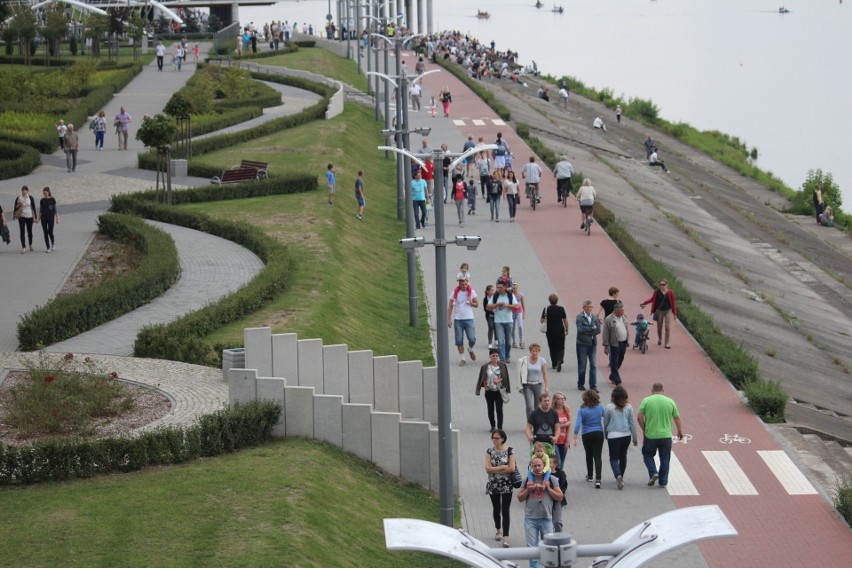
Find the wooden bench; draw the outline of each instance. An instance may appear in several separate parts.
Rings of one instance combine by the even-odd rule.
[[[257,179],[261,180],[268,178],[268,163],[249,160],[242,159],[239,167],[242,168],[254,169],[257,173]]]
[[[212,178],[211,183],[219,185],[219,184],[238,183],[249,181],[254,181],[258,179],[258,170],[251,168],[241,168],[241,167],[223,171],[221,176],[216,176]]]

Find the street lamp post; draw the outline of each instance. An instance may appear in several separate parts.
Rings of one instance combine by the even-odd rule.
[[[446,248],[448,241],[445,236],[444,209],[442,204],[433,208],[434,214],[435,238],[428,241],[423,237],[406,238],[399,240],[404,249],[410,251],[428,244],[435,245],[436,279],[436,349],[438,384],[438,412],[440,517],[442,525],[453,527],[454,515],[453,467],[451,417],[451,394],[449,368],[448,316],[445,308],[448,302],[446,275]],[[477,146],[461,154],[446,154],[455,158],[450,165],[451,169],[464,159],[479,152],[496,149],[495,144]],[[481,237],[464,235],[455,237],[452,243],[475,251],[481,241]],[[407,150],[389,147],[380,147],[380,149],[406,155],[423,166],[422,159]],[[443,194],[443,176],[436,176],[434,194]],[[436,163],[442,163],[445,153],[440,149],[435,149],[432,154]]]

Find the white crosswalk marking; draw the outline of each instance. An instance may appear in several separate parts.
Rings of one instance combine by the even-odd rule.
[[[472,121],[473,125],[478,126],[484,126],[485,124],[485,122],[483,120],[479,119],[473,119]]]
[[[668,483],[667,487],[669,495],[699,495],[698,491],[691,480],[674,452],[672,452],[671,456]]]
[[[454,125],[459,126],[465,126],[465,120],[455,119],[453,121]]]
[[[497,126],[501,126],[505,125],[505,122],[503,120],[499,119],[492,119],[492,121],[493,125]]]
[[[804,495],[817,494],[816,490],[784,451],[757,451],[759,455],[787,492],[789,495]]]
[[[702,453],[722,483],[729,495],[758,495],[759,493],[750,481],[745,473],[735,460],[730,452],[726,451],[703,451]]]

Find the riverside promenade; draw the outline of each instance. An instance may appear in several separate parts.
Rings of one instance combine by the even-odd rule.
[[[686,548],[655,561],[652,566],[768,566],[835,565],[851,552],[849,531],[814,488],[780,452],[780,447],[680,326],[676,324],[670,352],[653,345],[646,356],[629,351],[622,373],[634,407],[649,393],[651,384],[660,380],[679,405],[689,439],[676,447],[669,489],[648,488],[638,448],[631,448],[624,491],[617,491],[605,461],[604,487],[597,491],[585,482],[582,448],[571,448],[567,462],[569,481],[565,526],[581,543],[606,542],[645,519],[682,506],[718,503],[740,533],[738,537]],[[572,414],[576,414],[579,398],[573,354],[573,318],[585,298],[600,301],[609,285],[618,285],[631,315],[652,291],[596,225],[590,238],[579,232],[579,212],[573,202],[566,210],[555,203],[552,179],[545,179],[542,207],[534,212],[522,203],[516,223],[508,223],[504,200],[499,224],[490,222],[486,204],[479,199],[477,216],[468,219],[464,230],[454,227],[455,207],[446,206],[447,234],[480,234],[484,244],[475,252],[455,247],[448,248],[448,274],[452,276],[462,260],[471,263],[474,287],[481,296],[486,284],[493,283],[504,263],[512,266],[512,274],[526,296],[528,311],[524,343],[546,343],[538,330],[537,317],[551,292],[556,291],[572,322],[562,374],[551,374],[551,392],[561,390],[567,394]],[[450,354],[453,389],[453,427],[460,430],[461,503],[464,527],[482,540],[494,543],[490,502],[485,494],[484,453],[490,444],[484,399],[473,396],[477,367],[487,359],[484,317],[477,311],[477,362],[458,367],[454,348]],[[412,114],[412,126],[432,126],[431,147],[445,142],[458,151],[468,133],[491,141],[499,130],[506,136],[520,167],[531,153],[495,114],[447,72],[426,77],[424,99],[448,84],[455,100],[450,119],[433,118],[424,112]],[[524,468],[523,401],[513,392],[504,426]],[[432,326],[436,309],[434,295],[434,252],[426,247],[420,255]],[[512,509],[511,545],[523,546],[523,508],[516,502]],[[605,361],[598,352],[599,386],[604,403],[609,397]],[[142,373],[156,368],[157,362],[128,360]],[[17,250],[0,254],[0,263],[20,261]],[[36,252],[21,257],[32,260],[33,256],[54,260],[55,256]],[[12,196],[19,190],[9,181],[1,187]],[[15,327],[10,314],[4,315],[4,327]],[[722,443],[732,436],[749,442]],[[513,362],[523,355],[520,350],[512,350]],[[419,234],[428,235],[434,230],[431,225]],[[84,205],[94,211],[93,200]],[[217,371],[209,370],[212,383]],[[420,145],[415,136],[411,146]],[[8,204],[12,198],[0,196]]]
[[[654,561],[653,566],[769,566],[834,565],[852,552],[850,531],[819,492],[677,321],[672,332],[671,351],[652,343],[647,355],[629,350],[621,373],[635,409],[657,381],[664,383],[666,394],[677,401],[688,439],[674,446],[669,488],[649,487],[639,448],[630,448],[624,491],[617,490],[604,450],[604,482],[601,491],[584,481],[585,465],[582,447],[569,449],[566,469],[569,480],[565,527],[581,543],[608,542],[643,520],[671,509],[695,505],[718,504],[738,531],[738,537],[694,545]],[[505,200],[501,202],[500,224],[491,221],[487,205],[478,198],[476,217],[468,218],[464,228],[458,227],[453,204],[445,207],[448,239],[459,233],[484,237],[477,251],[448,246],[448,275],[452,276],[461,262],[470,263],[473,286],[481,298],[486,285],[494,283],[503,265],[510,265],[527,303],[524,343],[538,342],[544,346],[542,355],[548,359],[545,337],[538,330],[538,319],[550,293],[555,292],[568,313],[571,330],[566,343],[566,363],[561,373],[550,372],[550,392],[563,391],[575,416],[580,402],[576,372],[574,318],[587,298],[598,304],[612,285],[619,287],[631,321],[653,291],[597,225],[589,237],[579,230],[580,216],[576,202],[566,209],[555,201],[555,179],[547,173],[542,184],[542,206],[533,212],[525,201],[519,207],[516,223],[509,223]],[[484,542],[495,542],[490,502],[486,494],[483,463],[490,439],[484,399],[474,396],[477,370],[487,359],[486,327],[481,309],[476,311],[477,361],[460,367],[450,330],[450,356],[453,391],[453,427],[460,430],[461,503],[464,527]],[[459,151],[468,134],[491,143],[501,131],[513,152],[516,172],[533,155],[524,142],[463,84],[445,71],[424,77],[424,101],[448,85],[454,101],[448,118],[433,118],[427,112],[410,113],[411,128],[430,126],[429,146],[447,143],[452,151]],[[514,392],[506,410],[504,427],[519,456],[521,470],[527,465],[522,396]],[[434,295],[434,252],[429,246],[419,252],[433,330],[436,306]],[[511,545],[523,545],[523,506],[516,502],[512,508]],[[607,360],[598,348],[598,384],[604,405],[610,400]],[[595,168],[594,185],[605,188],[619,179],[615,173]],[[510,370],[516,384],[517,359],[527,353],[513,349]],[[574,167],[588,172],[593,164],[574,160]],[[657,182],[670,191],[676,191],[669,177]],[[411,147],[419,147],[419,137],[413,137]],[[433,226],[418,234],[432,235]]]

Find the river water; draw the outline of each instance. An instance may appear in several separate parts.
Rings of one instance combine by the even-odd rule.
[[[544,73],[575,76],[589,86],[612,88],[615,94],[654,100],[666,120],[687,122],[701,129],[716,129],[738,137],[759,150],[759,166],[776,174],[794,189],[799,187],[812,167],[831,172],[842,189],[846,211],[852,211],[852,160],[846,155],[852,148],[852,104],[843,100],[852,93],[852,73],[848,67],[852,52],[852,0],[745,0],[556,0],[566,10],[561,14],[552,13],[553,0],[536,10],[534,0],[434,0],[435,29],[457,29],[489,43],[494,39],[498,50],[511,49],[520,53],[520,64],[535,62]],[[259,24],[278,19],[323,25],[328,4],[326,0],[283,2],[271,7],[240,8],[241,22]],[[475,18],[477,9],[490,12],[488,21]],[[778,14],[781,3],[791,12]]]

